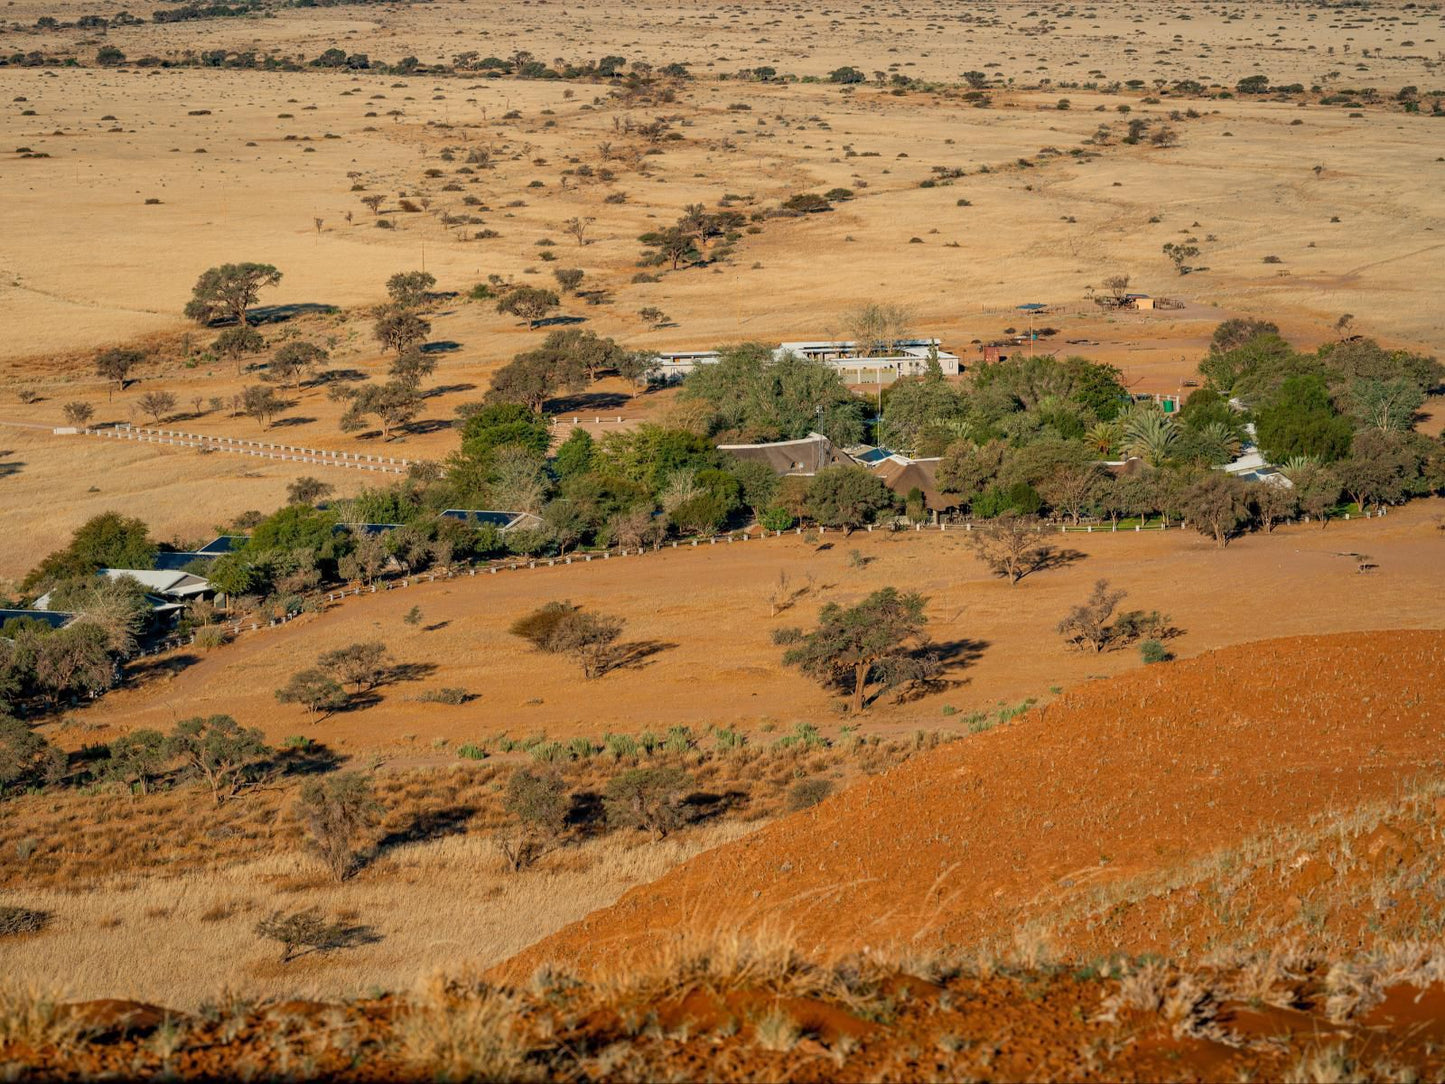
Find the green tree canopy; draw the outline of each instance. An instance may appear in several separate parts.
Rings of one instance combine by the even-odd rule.
[[[64,549],[52,552],[27,577],[24,583],[26,589],[49,586],[63,579],[88,576],[103,568],[150,569],[157,550],[143,521],[111,511],[94,517],[75,530],[70,542]]]
[[[186,317],[202,324],[208,324],[227,317],[239,324],[245,324],[247,309],[256,302],[262,288],[278,285],[283,274],[273,265],[247,262],[212,267],[202,274],[193,288],[192,297],[185,307],[184,313]]]
[[[851,688],[850,711],[855,714],[862,711],[870,682],[881,679],[888,685],[909,675],[907,665],[920,641],[927,618],[923,611],[928,599],[916,593],[902,594],[892,587],[885,587],[850,608],[831,602],[820,610],[818,627],[784,655],[784,662],[797,667],[827,687],[836,684]]]

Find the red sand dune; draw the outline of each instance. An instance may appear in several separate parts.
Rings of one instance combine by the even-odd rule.
[[[1342,809],[1396,794],[1404,783],[1438,772],[1445,735],[1445,631],[1403,631],[1293,638],[1243,645],[1089,684],[1005,727],[968,737],[743,839],[705,854],[535,945],[498,969],[504,977],[519,978],[546,962],[584,971],[658,949],[687,934],[766,929],[791,935],[803,952],[829,956],[873,948],[963,946],[1007,937],[1036,910],[1053,906],[1103,881],[1169,865],[1324,810]]]

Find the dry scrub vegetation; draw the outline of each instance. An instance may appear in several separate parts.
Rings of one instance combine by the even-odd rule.
[[[12,978],[37,982],[62,974],[69,996],[128,996],[190,1009],[222,987],[256,997],[335,997],[404,987],[420,972],[461,959],[486,968],[706,849],[732,840],[780,814],[815,804],[859,773],[876,773],[939,744],[941,734],[920,734],[912,741],[827,741],[804,726],[767,747],[748,747],[738,733],[720,732],[702,740],[681,728],[658,739],[617,736],[598,753],[575,759],[557,742],[517,742],[531,752],[522,764],[501,752],[484,763],[376,773],[368,787],[378,814],[356,838],[338,877],[304,818],[307,782],[283,775],[215,806],[202,783],[156,781],[151,794],[135,797],[113,783],[93,792],[10,798],[0,825],[0,932]],[[254,927],[272,914],[294,915],[314,908],[340,927],[332,945],[285,963]],[[548,824],[514,798],[517,777],[555,781],[559,818]],[[653,804],[640,819],[627,804],[638,794]]]
[[[1116,959],[1093,966],[1053,969],[1015,958],[853,957],[825,967],[801,956],[782,939],[747,942],[734,938],[692,941],[614,977],[581,982],[558,972],[540,972],[527,985],[507,990],[470,977],[435,977],[411,994],[340,1003],[252,1001],[226,994],[184,1014],[126,1001],[71,1005],[8,985],[0,996],[0,1057],[19,1057],[41,1072],[215,1072],[318,1080],[339,1072],[375,1080],[417,1074],[446,1079],[647,1080],[704,1075],[713,1080],[976,1079],[1178,1080],[1259,1078],[1309,1081],[1428,1078],[1442,1069],[1439,1041],[1441,959],[1433,949],[1404,945],[1332,965],[1302,956],[1274,957],[1228,966],[1180,968],[1154,960]],[[1397,1029],[1388,1045],[1378,1041],[1381,1026]]]

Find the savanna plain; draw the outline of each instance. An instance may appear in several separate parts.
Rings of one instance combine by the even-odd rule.
[[[1445,315],[1445,11],[1438,2],[898,3],[227,0],[122,12],[81,0],[7,0],[0,14],[0,1067],[6,1079],[885,1080],[1441,1080],[1445,1073]]]

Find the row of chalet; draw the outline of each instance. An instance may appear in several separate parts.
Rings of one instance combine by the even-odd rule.
[[[893,492],[904,496],[916,489],[922,494],[926,508],[936,514],[956,509],[960,503],[957,495],[945,492],[939,486],[936,474],[941,457],[911,458],[884,448],[870,446],[838,447],[826,436],[812,431],[807,437],[793,440],[754,444],[718,445],[719,449],[740,460],[764,463],[779,476],[811,477],[827,467],[850,464],[860,465],[872,471]],[[1248,439],[1235,460],[1216,469],[1243,480],[1290,487],[1288,479],[1269,463],[1254,443],[1254,428],[1252,423],[1246,426]],[[1115,476],[1139,475],[1145,462],[1137,456],[1120,460],[1103,461],[1099,465]]]
[[[149,568],[102,568],[97,574],[111,579],[128,578],[140,584],[151,607],[157,627],[167,624],[197,598],[213,599],[217,592],[206,577],[207,565],[218,557],[238,550],[248,542],[246,536],[221,536],[195,550],[157,552]],[[438,517],[456,520],[472,527],[491,526],[503,534],[516,530],[541,528],[542,520],[534,514],[482,509],[446,509]],[[52,593],[48,592],[37,598],[29,609],[0,608],[0,628],[10,621],[23,620],[37,621],[54,628],[63,628],[80,615],[52,608]],[[399,524],[341,523],[335,529],[359,535],[382,535],[398,528]]]
[[[783,342],[773,350],[774,363],[785,363],[790,359],[805,358],[823,362],[838,372],[849,384],[890,383],[902,377],[925,375],[931,361],[936,361],[944,375],[958,375],[961,371],[959,356],[942,349],[939,339],[924,338],[900,340],[890,344],[888,352],[881,356],[866,356],[854,341],[836,340]],[[664,351],[659,353],[654,367],[648,375],[652,382],[663,384],[678,382],[701,366],[719,363],[720,351]]]

